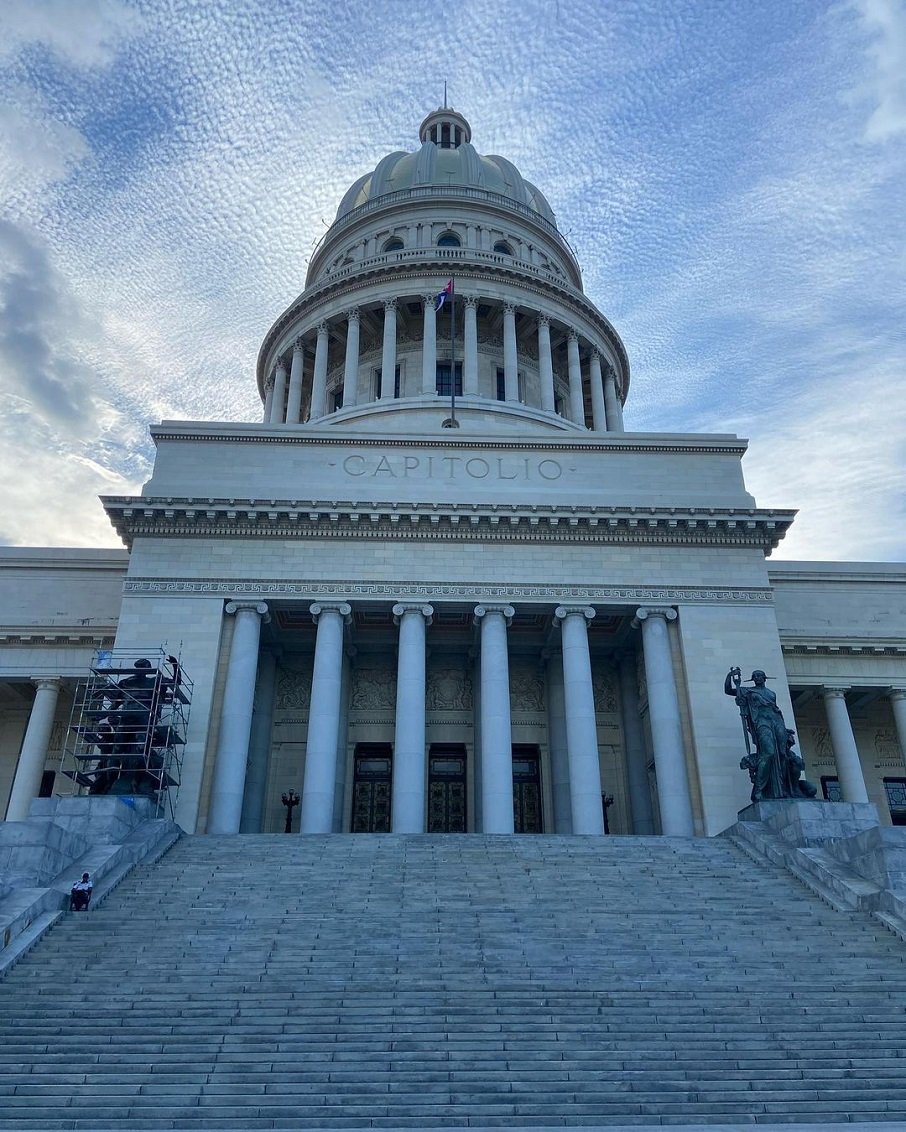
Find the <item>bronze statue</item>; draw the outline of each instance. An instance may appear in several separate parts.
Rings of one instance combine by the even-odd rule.
[[[742,721],[747,753],[740,763],[740,768],[748,770],[752,784],[751,801],[756,802],[766,799],[799,798],[815,798],[817,788],[802,777],[804,766],[803,760],[793,749],[795,742],[795,732],[787,728],[782,713],[777,705],[775,693],[766,686],[767,677],[761,669],[753,671],[751,678],[754,688],[743,687],[740,668],[730,669],[725,681],[724,693],[734,697],[739,708]],[[751,750],[750,739],[755,749]]]

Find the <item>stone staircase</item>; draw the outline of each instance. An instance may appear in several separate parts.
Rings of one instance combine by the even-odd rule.
[[[105,902],[84,916],[67,916],[0,981],[0,1129],[204,1129],[709,1124],[906,1120],[906,945],[861,914],[834,911],[780,870],[754,863],[724,839],[357,835],[344,837],[252,836],[182,838],[156,866],[138,866]]]

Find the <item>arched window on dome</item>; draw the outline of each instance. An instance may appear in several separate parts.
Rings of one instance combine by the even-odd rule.
[[[386,253],[403,250],[404,244],[402,240],[398,237],[394,237],[387,240],[382,248],[382,253]]]
[[[453,231],[446,231],[437,239],[437,246],[445,248],[456,248],[461,247],[461,240]]]
[[[494,245],[493,250],[498,253],[513,256],[513,248],[505,241],[497,241]]]

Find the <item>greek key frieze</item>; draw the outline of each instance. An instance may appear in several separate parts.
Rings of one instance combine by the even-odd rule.
[[[477,601],[498,598],[516,601],[541,601],[560,602],[570,598],[593,604],[654,602],[671,604],[700,603],[773,604],[773,595],[771,589],[712,589],[628,587],[613,587],[590,585],[513,585],[486,583],[413,583],[407,579],[385,582],[310,582],[203,579],[177,579],[165,580],[135,578],[124,581],[124,594],[133,596],[169,594],[201,595],[213,597],[263,596],[315,598],[334,595],[350,599],[371,598],[397,600],[401,591],[414,598],[469,600]]]

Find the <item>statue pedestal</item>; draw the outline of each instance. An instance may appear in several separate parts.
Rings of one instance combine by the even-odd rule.
[[[745,823],[763,823],[772,832],[789,844],[801,848],[822,846],[831,839],[847,838],[880,825],[877,807],[869,803],[851,803],[806,799],[775,799],[753,803],[738,812],[738,821]]]

